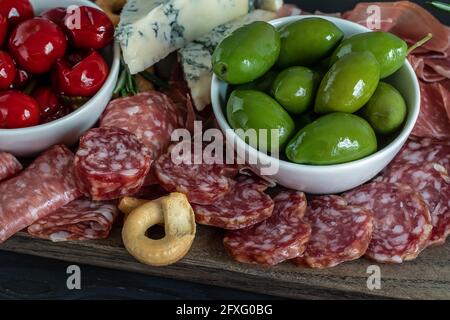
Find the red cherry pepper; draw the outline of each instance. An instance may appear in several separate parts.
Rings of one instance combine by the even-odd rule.
[[[26,71],[22,69],[18,68],[15,69],[17,70],[13,85],[14,89],[23,89],[29,82],[32,77],[32,75]]]
[[[16,75],[16,68],[13,60],[8,53],[4,51],[0,51],[0,90],[8,90],[13,83]]]
[[[52,83],[55,90],[62,95],[74,97],[74,96],[87,97],[94,95],[102,86],[108,77],[109,68],[102,56],[97,51],[92,51],[78,63],[72,64],[66,59],[60,59],[56,64],[52,74]]]
[[[63,107],[61,102],[58,96],[54,92],[51,87],[43,86],[44,87],[39,87],[32,91],[32,97],[36,100],[40,108],[40,116],[43,121],[48,118],[56,114]]]
[[[85,6],[81,6],[72,12],[68,12],[64,19],[64,25],[70,40],[75,48],[86,49],[102,49],[113,41],[114,31],[114,26],[106,14],[101,10],[94,8]]]
[[[12,129],[15,128],[23,128],[38,125],[40,118],[40,109],[37,102],[29,96],[19,91],[10,90],[0,93],[0,128]]]
[[[0,14],[0,46],[2,46],[7,35],[8,31],[8,24],[7,19],[4,15]]]
[[[67,11],[67,9],[63,7],[58,7],[46,11],[41,14],[40,13],[40,17],[47,19],[55,23],[61,27],[65,26],[64,25],[64,19],[66,15]]]
[[[8,23],[12,28],[21,22],[25,21],[34,17],[34,13],[33,8],[29,0],[0,0],[0,13],[8,19]]]
[[[48,72],[51,68],[57,59],[63,57],[65,53],[67,45],[66,37],[61,28],[51,21],[43,18],[34,18],[21,23],[17,26],[12,33],[9,43],[9,49],[15,61],[24,69],[29,72],[39,74]]]

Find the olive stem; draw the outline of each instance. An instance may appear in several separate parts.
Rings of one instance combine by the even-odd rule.
[[[438,1],[428,1],[427,3],[436,8],[447,12],[450,12],[450,5],[446,3]]]
[[[407,50],[406,55],[408,55],[413,51],[418,48],[422,46],[427,42],[432,39],[433,35],[430,33],[428,33],[428,35],[413,45]]]
[[[32,79],[32,81],[27,85],[23,91],[26,94],[30,96],[37,84],[37,79]]]

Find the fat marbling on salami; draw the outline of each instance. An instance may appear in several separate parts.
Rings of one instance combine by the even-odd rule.
[[[70,202],[76,199],[81,195],[75,183],[73,173],[73,163],[74,155],[69,149],[62,145],[58,145],[51,148],[40,156],[27,168],[17,176],[0,184],[0,244],[22,229],[27,227],[39,219],[42,218]]]
[[[216,163],[213,159],[205,158],[208,156],[202,152],[200,156],[196,154],[194,148],[194,144],[189,141],[183,141],[172,146],[167,153],[159,158],[154,165],[157,178],[162,187],[169,192],[177,191],[186,195],[191,204],[206,205],[214,204],[217,200],[229,192],[234,182],[231,178],[238,174],[239,170],[238,166],[231,164]]]
[[[9,178],[13,176],[22,170],[23,168],[21,164],[12,154],[4,152],[0,152],[0,182]]]
[[[306,198],[304,193],[296,191],[283,191],[273,198],[274,204],[273,215],[266,220],[254,226],[244,229],[227,232],[223,242],[226,250],[235,260],[245,263],[254,263],[266,265],[275,265],[284,261],[298,257],[304,252],[311,233],[311,229],[309,225],[302,220],[306,207]]]
[[[367,250],[365,256],[376,261],[384,263],[400,263],[404,261],[415,259],[418,255],[427,245],[432,231],[431,216],[427,205],[421,195],[406,185],[396,183],[376,182],[376,181],[357,188],[349,192],[344,194],[344,198],[351,204],[361,206],[366,209],[372,211],[374,215],[374,228],[371,241]]]
[[[426,138],[421,139],[412,139],[408,140],[394,160],[393,163],[420,164],[426,162],[432,162],[437,163],[445,167],[448,172],[450,172],[450,141],[443,141],[432,139]]]
[[[86,199],[77,199],[62,207],[37,221],[28,227],[27,231],[33,236],[50,240],[55,242],[64,241],[101,239],[108,237],[113,224],[119,213],[117,206],[110,202],[96,202]]]
[[[256,224],[267,219],[272,215],[274,207],[274,203],[270,196],[263,192],[268,188],[268,184],[260,179],[256,179],[252,176],[243,176],[237,178],[234,182],[229,192],[219,198],[212,205],[200,205],[193,203],[192,206],[194,210],[197,222],[201,224],[217,227],[229,230],[236,230],[245,228]]]
[[[108,200],[117,199],[123,196],[132,195],[136,193],[142,186],[151,166],[152,160],[145,146],[138,140],[134,134],[119,128],[111,127],[93,128],[81,137],[79,148],[75,156],[74,165],[78,186],[85,196],[95,200]]]
[[[312,228],[310,240],[303,255],[296,259],[294,263],[320,269],[332,267],[344,262],[357,259],[364,255],[369,245],[371,239],[373,228],[373,216],[371,212],[360,207],[349,205],[346,200],[338,196],[318,196],[308,200],[308,205],[304,219]]]
[[[183,127],[183,117],[180,111],[167,95],[160,92],[150,90],[134,96],[116,99],[110,102],[102,116],[100,123],[100,127],[117,127],[133,133],[148,149],[153,159],[156,159],[165,152],[171,142],[171,134],[175,129]]]
[[[444,244],[445,240],[450,233],[450,178],[446,169],[439,164],[430,162],[425,162],[418,164],[392,164],[384,171],[382,177],[378,180],[394,183],[400,183],[411,186],[414,190],[419,192],[427,204],[430,211],[433,228],[428,245],[437,245]]]

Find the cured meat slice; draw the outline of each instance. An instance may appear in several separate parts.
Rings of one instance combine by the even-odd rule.
[[[123,196],[135,194],[142,186],[146,176],[149,172],[152,161],[147,148],[132,133],[118,128],[108,127],[92,129],[80,138],[80,145],[75,157],[74,166],[78,184],[80,189],[84,195],[95,200],[108,200],[117,199]]]
[[[303,255],[293,261],[297,264],[319,269],[333,267],[343,262],[357,259],[364,255],[369,245],[371,239],[373,228],[373,216],[371,212],[360,207],[349,205],[346,200],[338,196],[320,196],[312,198],[308,203],[308,207],[304,219],[312,228],[310,240]]]
[[[0,181],[6,180],[7,179],[13,176],[22,170],[23,168],[20,162],[11,154],[4,152],[0,152]]]
[[[133,133],[147,147],[153,159],[156,159],[166,151],[171,142],[171,134],[175,129],[184,127],[183,117],[180,111],[167,95],[156,91],[146,91],[134,96],[112,100],[107,107],[100,122],[100,127],[117,127]]]
[[[256,180],[250,176],[244,176],[238,178],[229,192],[218,199],[211,205],[204,205],[192,204],[196,217],[196,221],[201,224],[208,225],[230,230],[242,229],[256,224],[267,219],[273,214],[274,204],[270,196],[263,192],[267,189],[267,185],[264,181]]]
[[[108,237],[113,224],[119,213],[117,206],[109,202],[94,202],[87,199],[79,199],[68,204],[40,219],[28,227],[27,231],[33,236],[50,240],[55,242],[66,241],[83,240],[102,239]]]
[[[69,149],[61,145],[53,147],[40,156],[27,168],[17,176],[0,184],[0,244],[22,229],[27,227],[36,221],[81,196],[79,191],[75,184],[73,172],[73,163],[74,155]]]
[[[226,250],[235,260],[245,263],[253,263],[267,265],[275,265],[284,261],[292,259],[302,254],[310,237],[311,229],[309,225],[302,220],[306,207],[306,197],[302,192],[292,191],[283,191],[273,199],[274,203],[273,215],[266,220],[254,226],[245,229],[227,232],[223,242]]]
[[[412,140],[408,140],[405,145],[396,157],[392,163],[398,163],[421,164],[425,162],[434,162],[439,164],[445,167],[448,172],[450,172],[450,142],[440,141],[429,139],[417,139]]]
[[[372,211],[374,215],[374,228],[371,241],[367,250],[365,256],[376,261],[384,263],[400,263],[404,261],[415,259],[418,255],[427,245],[432,229],[430,213],[424,199],[415,191],[406,185],[382,182],[372,182],[349,192],[344,194],[344,198],[351,204],[361,206],[366,209]]]
[[[445,88],[439,83],[431,83],[427,84],[420,80],[421,98],[421,110],[417,121],[412,133],[415,137],[425,137],[439,139],[450,139],[450,122],[448,113],[450,112],[446,110],[446,107],[450,109],[449,100],[450,102],[450,91]]]
[[[437,163],[427,162],[415,164],[392,164],[384,173],[380,180],[393,183],[400,183],[411,186],[415,190],[419,192],[427,204],[430,211],[433,228],[428,245],[437,245],[444,244],[446,238],[450,233],[450,178],[446,169]]]
[[[163,188],[170,192],[176,191],[184,194],[188,197],[190,204],[208,205],[212,204],[229,192],[233,184],[232,178],[238,174],[239,168],[235,165],[230,165],[217,163],[202,152],[202,158],[197,159],[198,157],[193,149],[193,145],[189,142],[181,142],[171,147],[169,152],[159,158],[155,163],[155,171],[159,182]]]
[[[409,1],[398,1],[394,2],[372,2],[360,3],[351,11],[344,14],[344,18],[368,27],[373,27],[373,17],[374,11],[368,10],[369,6],[376,6],[379,10],[381,21],[381,30],[390,32],[411,43],[415,43],[430,33],[433,34],[433,38],[422,46],[422,49],[438,52],[446,52],[449,47],[450,32],[448,28],[442,24],[429,12],[419,5]],[[416,27],[420,24],[420,28]]]

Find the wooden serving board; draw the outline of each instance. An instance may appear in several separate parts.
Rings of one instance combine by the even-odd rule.
[[[95,241],[53,243],[49,241],[31,238],[28,234],[20,233],[3,244],[0,249],[62,260],[74,263],[93,265],[207,284],[238,289],[289,298],[322,299],[355,299],[378,298],[422,299],[450,299],[450,244],[425,250],[416,260],[399,265],[378,265],[381,269],[381,290],[368,290],[367,285],[367,267],[375,263],[363,259],[343,264],[334,268],[323,270],[313,270],[295,266],[289,262],[273,267],[264,267],[237,263],[229,258],[222,247],[222,233],[216,229],[199,226],[197,236],[189,254],[177,264],[167,267],[149,267],[138,262],[123,248],[119,227],[114,229],[109,239]]]

